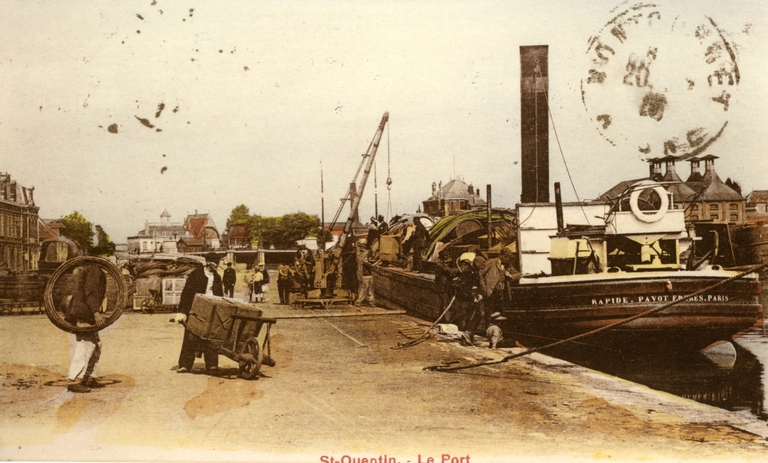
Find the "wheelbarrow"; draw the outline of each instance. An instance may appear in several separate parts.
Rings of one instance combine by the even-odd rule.
[[[271,326],[278,321],[273,318],[262,317],[262,311],[242,301],[223,297],[197,294],[195,298],[187,321],[183,323],[187,330],[215,349],[219,353],[238,363],[240,377],[244,379],[253,379],[257,376],[262,365],[275,366],[275,362],[271,357]],[[259,342],[260,333],[266,324],[266,331],[263,342]]]

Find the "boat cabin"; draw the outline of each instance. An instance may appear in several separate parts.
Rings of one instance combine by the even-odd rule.
[[[558,212],[556,204],[548,203],[524,204],[518,205],[518,215],[521,219],[518,231],[519,254],[521,270],[526,275],[564,275],[647,271],[676,270],[683,268],[680,255],[688,249],[692,241],[684,222],[684,210],[674,209],[671,195],[657,183],[644,181],[630,187],[623,197],[614,204],[602,203],[565,203]],[[563,218],[558,221],[558,214]]]

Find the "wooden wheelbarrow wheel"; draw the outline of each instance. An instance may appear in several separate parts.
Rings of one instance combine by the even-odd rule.
[[[257,376],[263,361],[263,353],[259,346],[258,338],[250,337],[244,344],[241,350],[239,364],[239,372],[242,379],[252,379]]]
[[[292,308],[296,309],[300,309],[304,308],[305,304],[305,296],[301,293],[289,293],[288,303]]]

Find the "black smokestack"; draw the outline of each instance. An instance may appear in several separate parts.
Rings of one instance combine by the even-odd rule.
[[[549,202],[548,118],[548,46],[544,45],[537,46],[520,46],[521,84],[521,131],[522,203]]]

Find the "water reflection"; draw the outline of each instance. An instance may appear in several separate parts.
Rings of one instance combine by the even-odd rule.
[[[767,360],[768,340],[761,329],[749,333],[733,343],[733,349],[727,344],[726,355],[714,356],[709,357],[703,354],[697,353],[685,356],[649,357],[627,359],[617,355],[611,356],[581,356],[571,353],[562,357],[574,363],[603,372],[662,391],[732,411],[748,411],[753,415],[764,420],[768,420],[768,414],[764,409],[765,396],[764,383],[765,379],[763,362]],[[727,355],[728,348],[732,355]]]

